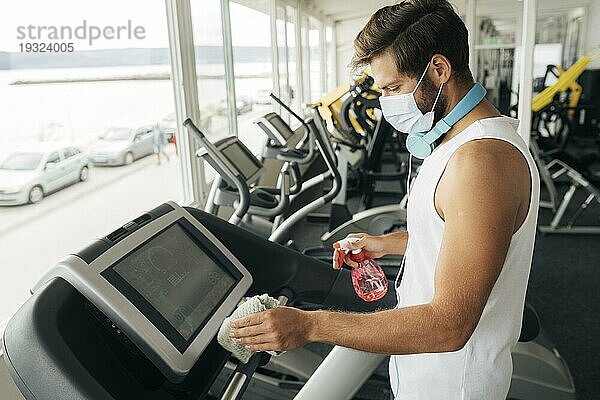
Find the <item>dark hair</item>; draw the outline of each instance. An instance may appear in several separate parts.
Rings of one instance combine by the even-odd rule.
[[[404,0],[397,4],[386,6],[376,11],[365,26],[354,40],[355,53],[350,65],[355,70],[371,62],[374,57],[381,55],[384,51],[389,50],[394,58],[398,69],[411,77],[419,77],[423,70],[434,54],[443,54],[451,63],[454,77],[459,81],[472,81],[472,77],[468,63],[469,57],[468,34],[466,27],[449,2],[445,0]]]

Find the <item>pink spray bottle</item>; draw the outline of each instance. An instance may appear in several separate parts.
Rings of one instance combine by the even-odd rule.
[[[353,243],[359,240],[359,238],[347,238],[333,244],[334,248],[342,251],[344,256],[350,252],[350,258],[358,264],[357,268],[352,268],[352,280],[355,291],[360,298],[367,302],[377,301],[386,295],[388,287],[388,280],[383,271],[376,261],[368,257],[363,249],[349,250],[347,247],[348,243]]]

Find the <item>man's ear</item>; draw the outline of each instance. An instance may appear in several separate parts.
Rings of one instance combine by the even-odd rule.
[[[438,85],[442,83],[447,83],[451,77],[452,71],[452,67],[450,62],[444,55],[440,54],[435,54],[432,58],[431,63],[432,67],[432,71],[434,75],[434,82]]]

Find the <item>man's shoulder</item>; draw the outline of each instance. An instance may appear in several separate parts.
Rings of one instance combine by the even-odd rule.
[[[529,167],[525,158],[519,149],[509,142],[498,139],[492,139],[485,138],[470,141],[461,146],[454,154],[449,161],[438,188],[439,199],[442,204],[448,202],[453,203],[460,198],[460,202],[479,201],[486,204],[485,198],[493,199],[508,206],[514,202],[519,202],[528,195],[530,179]]]
[[[471,140],[465,143],[457,149],[449,160],[447,169],[465,172],[470,171],[496,175],[497,174],[504,175],[508,173],[513,174],[522,172],[529,174],[526,158],[518,147],[508,141],[497,138],[484,138]]]

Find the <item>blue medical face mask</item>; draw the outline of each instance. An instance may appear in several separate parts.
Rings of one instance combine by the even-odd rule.
[[[441,93],[443,86],[443,82],[441,84],[431,110],[427,113],[423,114],[417,105],[414,95],[417,89],[422,82],[428,70],[430,63],[428,63],[426,67],[412,92],[389,96],[380,96],[380,101],[382,112],[387,121],[398,131],[403,133],[426,132],[430,130],[433,126],[435,114],[434,110]]]

